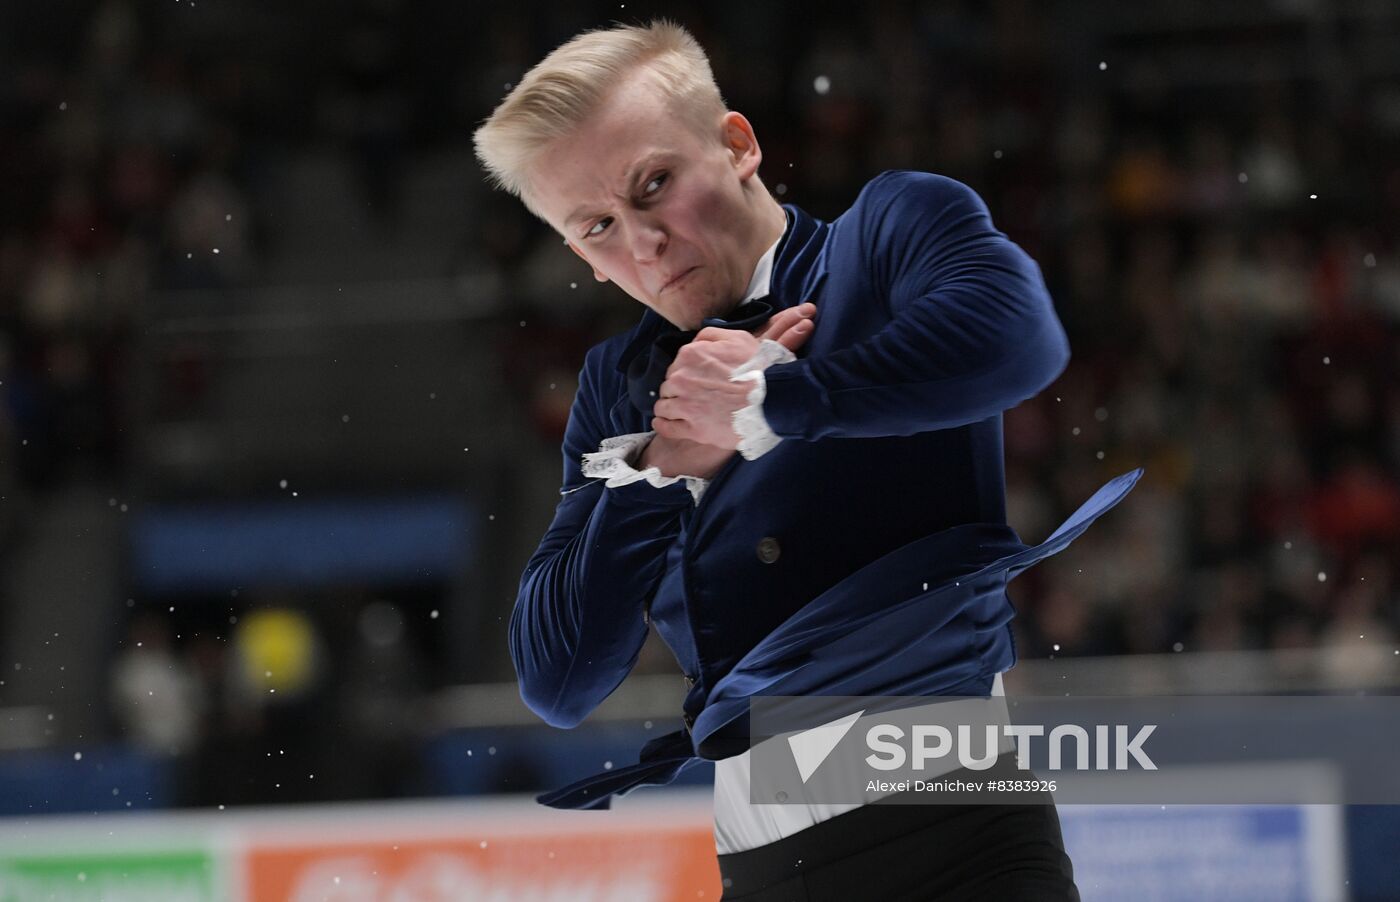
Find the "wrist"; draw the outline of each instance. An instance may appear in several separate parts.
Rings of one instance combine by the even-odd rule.
[[[654,457],[653,448],[657,436],[653,433],[646,441],[640,444],[626,461],[637,470],[642,470],[652,466]],[[664,473],[662,475],[674,475]]]
[[[794,353],[778,342],[765,339],[754,356],[731,372],[731,382],[749,382],[745,405],[734,411],[731,418],[733,431],[738,440],[737,449],[746,460],[754,460],[768,452],[780,442],[781,438],[769,424],[765,410],[768,371],[771,367],[795,361]]]

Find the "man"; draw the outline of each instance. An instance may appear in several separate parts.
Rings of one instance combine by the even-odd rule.
[[[776,806],[747,804],[747,703],[753,695],[866,694],[990,696],[1014,660],[1004,583],[1019,571],[1063,547],[1128,491],[1139,473],[1118,477],[1039,547],[1027,548],[1006,524],[1000,413],[1043,389],[1065,367],[1069,348],[1036,265],[992,225],[981,199],[957,181],[926,173],[886,172],[866,185],[849,211],[827,224],[772,198],[757,173],[763,155],[746,117],[725,108],[703,52],[684,28],[661,22],[585,33],[552,52],[514,88],[475,136],[478,155],[493,178],[557,231],[602,281],[612,281],[647,308],[636,327],[589,350],[564,439],[564,482],[556,515],[523,576],[509,630],[524,701],[552,726],[575,726],[625,678],[654,624],[686,673],[685,728],[647,743],[639,761],[540,798],[556,807],[599,808],[638,785],[667,782],[700,757],[716,760],[716,842],[727,898],[1078,898],[1052,806]],[[898,867],[881,867],[879,856],[913,848]]]

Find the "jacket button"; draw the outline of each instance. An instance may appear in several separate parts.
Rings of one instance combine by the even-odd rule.
[[[758,543],[756,547],[756,552],[759,559],[764,563],[773,563],[779,558],[781,551],[780,545],[776,539],[770,536],[762,538]]]

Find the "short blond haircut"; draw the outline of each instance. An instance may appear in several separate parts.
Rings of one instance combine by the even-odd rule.
[[[620,26],[583,32],[550,53],[524,76],[474,134],[475,151],[492,184],[517,196],[537,217],[544,218],[528,198],[528,174],[535,157],[551,142],[569,134],[595,113],[622,82],[644,65],[655,75],[653,81],[681,120],[704,135],[727,110],[703,48],[683,26],[661,18],[643,26]]]

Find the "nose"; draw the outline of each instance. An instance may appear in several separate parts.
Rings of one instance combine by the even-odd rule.
[[[665,249],[667,237],[665,232],[657,221],[648,216],[637,216],[629,224],[629,235],[632,253],[637,262],[644,263],[656,260]]]

